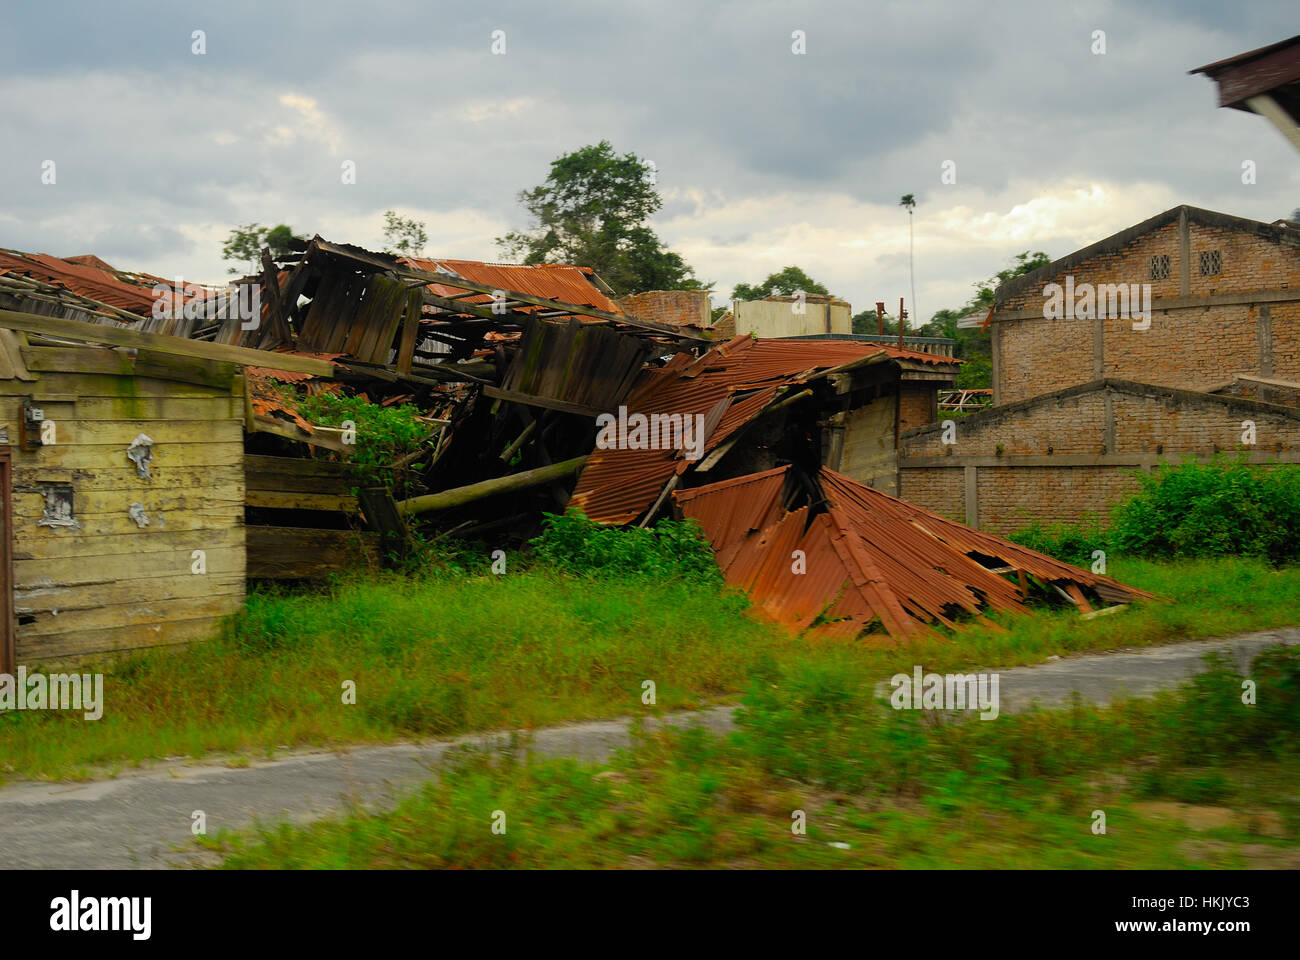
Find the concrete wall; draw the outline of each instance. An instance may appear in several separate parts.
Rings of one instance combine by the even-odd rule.
[[[851,334],[851,306],[843,301],[829,300],[824,296],[810,295],[802,306],[792,297],[781,297],[758,301],[735,301],[733,305],[736,335],[752,334],[760,338],[777,338],[826,333]],[[795,312],[801,307],[803,312]]]
[[[841,415],[843,427],[843,445],[838,467],[832,464],[833,468],[861,482],[892,495],[897,495],[897,459],[894,441],[895,397],[890,393]]]

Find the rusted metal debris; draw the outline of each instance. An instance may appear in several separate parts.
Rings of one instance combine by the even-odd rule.
[[[728,582],[747,591],[760,612],[793,631],[821,635],[856,637],[866,631],[886,642],[921,635],[936,635],[934,624],[955,628],[963,617],[980,618],[987,611],[1024,612],[1032,580],[1065,591],[1084,612],[1091,609],[1083,590],[1107,602],[1126,602],[1155,596],[962,525],[880,492],[824,467],[802,485],[792,465],[673,493],[678,514],[698,521]]]
[[[718,346],[699,357],[680,352],[661,368],[647,368],[626,401],[627,409],[662,415],[703,416],[705,427],[704,459],[746,424],[795,395],[806,382],[870,364],[898,360],[950,368],[961,361],[884,344],[842,340],[761,340],[745,335]],[[686,459],[682,449],[596,450],[582,472],[571,503],[597,522],[618,524],[634,522],[650,510],[668,482],[701,464]]]

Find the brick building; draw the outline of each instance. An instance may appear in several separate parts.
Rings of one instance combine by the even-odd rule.
[[[708,290],[668,290],[664,291],[651,291],[619,297],[615,300],[624,313],[644,319],[679,325],[693,324],[705,327],[711,326],[711,306]]]
[[[986,529],[1009,533],[1032,522],[1076,521],[1089,514],[1100,516],[1138,485],[1131,471],[1190,456],[1205,458],[1224,451],[1243,451],[1255,462],[1300,462],[1300,224],[1284,221],[1267,224],[1181,205],[999,287],[991,320],[995,406],[977,414],[902,434],[897,488],[903,498]]]

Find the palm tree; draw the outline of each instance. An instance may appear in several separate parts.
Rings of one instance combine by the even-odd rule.
[[[909,193],[902,196],[898,205],[905,207],[909,214],[909,270],[911,278],[912,306],[911,314],[914,318],[918,316],[916,304],[914,271],[913,252],[913,211],[916,205],[916,201],[913,194]],[[905,323],[901,316],[899,320],[901,331]]]

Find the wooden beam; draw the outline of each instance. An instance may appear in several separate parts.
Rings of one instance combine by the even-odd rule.
[[[355,514],[358,508],[357,498],[344,494],[330,494],[293,491],[279,491],[248,489],[245,494],[245,506],[274,509],[322,511]]]
[[[122,327],[108,326],[0,309],[0,328],[55,336],[81,341],[150,350],[154,353],[233,363],[243,366],[258,366],[330,378],[334,372],[334,364],[313,358],[193,340],[165,335],[146,333]]]
[[[485,395],[498,399],[594,418],[605,412],[592,407],[567,401],[540,397],[509,390],[494,386],[483,386],[482,391]]]
[[[359,501],[368,526],[380,535],[381,551],[386,562],[391,554],[400,559],[406,555],[410,546],[409,532],[389,489],[382,487],[368,487],[358,490]]]
[[[460,364],[413,365],[412,369],[420,373],[401,374],[391,366],[372,364],[344,358],[340,360],[334,378],[343,380],[376,379],[392,383],[405,383],[424,386],[440,386],[447,382],[491,383],[483,378],[495,375],[495,364],[476,362]]]
[[[134,358],[121,350],[97,346],[77,347],[35,346],[21,348],[20,355],[29,370],[64,373],[91,373],[152,378],[229,389],[239,372],[239,367],[231,363],[162,354],[149,350],[136,350]]]
[[[251,433],[265,433],[320,447],[344,454],[352,454],[353,447],[343,444],[341,440],[323,433],[320,429],[311,434],[306,434],[297,426],[281,422],[259,415],[254,415],[252,429],[245,428]]]
[[[577,472],[585,463],[590,455],[584,455],[572,459],[522,472],[436,493],[403,500],[396,505],[402,516],[447,509],[476,501],[493,495],[525,489],[567,477]]]
[[[418,291],[413,291],[407,300],[403,330],[397,353],[397,372],[404,377],[410,374],[419,331],[421,298]]]
[[[1087,614],[1093,612],[1093,609],[1085,597],[1078,585],[1074,583],[1067,583],[1065,587],[1066,593],[1079,609],[1081,613]]]

